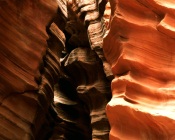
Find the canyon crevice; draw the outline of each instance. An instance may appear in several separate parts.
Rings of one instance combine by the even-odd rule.
[[[23,1],[13,0],[1,0],[0,5],[0,103],[0,140],[100,140],[175,140],[175,87],[174,60],[175,55],[174,51],[175,39],[175,2],[172,0],[129,0],[90,0],[27,0]]]

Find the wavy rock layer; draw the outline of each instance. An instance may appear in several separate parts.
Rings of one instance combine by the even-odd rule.
[[[55,128],[53,135],[51,139],[81,139],[85,140],[94,139],[108,139],[109,135],[109,124],[106,116],[105,109],[107,103],[110,99],[111,94],[110,89],[110,80],[107,79],[103,69],[103,61],[99,57],[95,51],[91,49],[91,43],[89,43],[89,38],[95,37],[88,34],[88,25],[84,19],[82,13],[79,13],[77,9],[81,8],[81,4],[79,5],[75,2],[67,1],[69,2],[62,7],[67,7],[67,17],[65,16],[66,20],[65,27],[61,28],[61,24],[57,22],[57,26],[63,31],[66,37],[65,49],[62,53],[61,64],[62,70],[64,70],[64,74],[58,79],[58,83],[55,85],[54,94],[55,95],[54,102],[57,114],[57,120]],[[84,1],[88,7],[92,4],[88,1]],[[101,28],[99,28],[95,30],[100,32],[101,32]],[[99,40],[102,40],[103,36],[99,36]],[[86,12],[90,11],[90,9],[86,9]],[[100,19],[98,23],[101,27]],[[96,5],[97,6],[93,8],[98,8],[100,6]],[[104,57],[103,53],[101,57]]]
[[[53,53],[53,49],[51,47],[46,50],[48,37],[45,30],[48,23],[52,17],[55,13],[57,8],[57,1],[30,1],[32,0],[22,1],[9,0],[5,1],[0,1],[0,27],[0,48],[1,46],[0,53],[0,109],[0,139],[44,139],[48,138],[51,133],[51,130],[53,126],[53,120],[50,114],[51,107],[51,103],[53,99],[53,84],[56,78],[60,75],[59,70],[60,64],[58,63],[59,58]],[[46,58],[43,61],[43,56]]]
[[[68,0],[68,3],[73,12],[79,17],[79,20],[83,21],[85,26],[87,27],[87,33],[91,49],[94,50],[102,61],[103,63],[103,68],[107,78],[111,80],[113,77],[113,73],[112,75],[111,69],[109,65],[104,56],[104,54],[102,49],[103,39],[104,34],[105,36],[106,29],[106,25],[105,21],[103,17],[105,9],[105,6],[107,2],[106,0],[95,0],[87,1],[89,0],[74,1]]]
[[[23,139],[64,139],[68,140],[77,139],[87,140],[94,139],[108,139],[109,129],[109,125],[105,111],[105,106],[110,99],[111,93],[110,88],[111,70],[103,55],[102,46],[102,40],[106,30],[105,23],[103,19],[103,14],[106,1],[88,1],[84,0],[79,3],[72,1],[59,0],[55,1],[42,0],[36,1],[32,0],[22,1],[9,0],[5,1],[0,1],[0,26],[1,24],[0,32],[1,36],[0,41],[0,67],[1,65],[0,75],[0,139],[14,139],[18,140]]]
[[[105,58],[102,49],[103,37],[106,31],[106,27],[109,17],[105,17],[106,23],[103,18],[106,1],[89,1],[85,0],[80,2],[60,0],[54,1],[33,1],[10,1],[0,1],[0,23],[1,27],[0,32],[1,37],[0,40],[0,67],[1,65],[0,75],[0,139],[14,139],[18,140],[23,139],[64,139],[68,140],[77,139],[87,140],[108,139],[109,131],[109,124],[105,112],[105,108],[111,97],[110,84],[110,80],[112,76],[110,67]]]
[[[173,17],[175,9],[174,10],[175,2],[169,0],[165,1],[159,0],[133,0],[129,2],[126,0],[110,0],[111,8],[110,29],[104,40],[104,46],[103,46],[105,55],[112,68],[112,71],[115,77],[112,83],[112,99],[107,106],[107,115],[111,124],[110,139],[113,140],[119,139],[126,140],[146,140],[151,139],[155,140],[160,139],[164,140],[167,139],[175,140],[175,107],[174,109],[175,101],[175,93],[174,89],[175,77],[174,71],[175,65],[175,59],[174,47],[175,41],[174,36],[175,22]]]
[[[89,48],[77,48],[72,51],[67,59],[65,63],[65,67],[67,71],[74,81],[74,82],[77,86],[76,87],[77,93],[78,91],[78,96],[83,103],[88,108],[86,109],[89,114],[91,121],[92,135],[92,139],[108,139],[109,131],[109,124],[106,116],[105,109],[106,105],[110,98],[110,81],[107,80],[104,72],[102,64],[101,59],[99,59],[97,54]],[[77,71],[79,72],[75,72],[75,70]]]

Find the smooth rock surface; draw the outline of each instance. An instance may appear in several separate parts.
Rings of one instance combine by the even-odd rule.
[[[108,104],[106,109],[108,118],[111,126],[110,137],[111,140],[149,140],[147,139],[158,140],[175,139],[175,89],[174,91],[175,75],[174,71],[175,65],[175,52],[174,43],[175,45],[174,32],[175,24],[174,20],[175,2],[170,0],[165,1],[159,0],[132,0],[128,2],[127,0],[110,0],[111,8],[111,16],[109,24],[109,29],[104,40],[103,49],[107,60],[110,64],[115,77],[112,82],[111,86],[112,92],[112,99]]]

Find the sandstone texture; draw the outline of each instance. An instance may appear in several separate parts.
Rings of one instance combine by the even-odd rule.
[[[30,140],[37,139],[42,140],[51,139],[49,140],[60,139],[70,140],[77,139],[87,140],[108,139],[109,135],[110,126],[105,112],[105,108],[111,97],[110,82],[112,75],[109,64],[106,61],[103,54],[102,45],[103,38],[105,31],[105,23],[103,22],[103,12],[105,8],[106,1],[82,1],[79,3],[76,1],[54,0],[41,0],[37,1],[31,0],[22,1],[10,0],[5,1],[0,1],[0,32],[1,36],[0,41],[0,115],[0,139],[21,140]],[[97,39],[99,43],[95,44]]]
[[[125,0],[110,0],[111,10],[111,14],[108,30],[104,39],[103,47],[106,58],[110,65],[115,78],[112,81],[111,87],[112,91],[112,99],[108,104],[106,109],[111,128],[110,135],[111,140],[163,140],[169,139],[174,140],[175,138],[175,92],[174,88],[175,78],[174,70],[175,56],[174,50],[175,40],[174,36],[175,22],[174,18],[175,16],[175,2],[172,0],[133,0],[129,1]]]
[[[79,139],[88,140],[92,139],[96,140],[107,139],[109,138],[109,132],[110,128],[108,120],[106,116],[105,108],[111,97],[110,85],[112,74],[109,65],[105,60],[102,48],[102,42],[106,27],[104,23],[100,23],[103,18],[103,13],[99,12],[98,8],[101,7],[103,12],[106,2],[104,1],[99,1],[99,3],[96,1],[80,1],[79,3],[76,1],[67,1],[67,3],[62,4],[62,13],[68,13],[64,15],[66,22],[64,28],[61,23],[55,17],[54,21],[57,25],[63,32],[66,38],[65,47],[62,52],[61,61],[61,66],[63,74],[58,80],[58,82],[55,86],[54,92],[55,98],[54,96],[55,108],[57,113],[58,119],[51,139]],[[98,15],[94,16],[95,12]],[[94,27],[90,28],[91,24]]]
[[[43,60],[44,55],[53,62],[57,57],[53,56],[51,49],[47,49],[47,42],[48,36],[46,32],[46,26],[56,12],[57,6],[57,2],[48,0],[42,1],[36,1],[32,0],[22,1],[9,0],[5,1],[0,1],[0,71],[0,139],[20,140],[21,139],[43,139],[50,135],[52,126],[52,118],[49,113],[53,96],[50,91],[51,87],[49,83],[48,79],[51,80],[49,76],[50,72],[47,72],[50,68],[44,64],[46,66],[41,65],[44,63],[47,63],[47,59]],[[60,68],[58,62],[56,65]]]
[[[93,140],[175,140],[175,92],[174,88],[175,80],[174,68],[175,54],[175,4],[174,0],[67,0],[27,0],[23,1],[17,0],[1,0],[0,3],[0,116],[0,140]]]

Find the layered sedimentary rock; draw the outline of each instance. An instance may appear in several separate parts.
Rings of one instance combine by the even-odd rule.
[[[106,1],[81,1],[80,5],[74,2],[62,0],[56,1],[49,1],[45,0],[35,1],[31,0],[23,1],[8,0],[0,2],[0,35],[1,33],[0,44],[1,47],[0,52],[0,111],[0,139],[49,139],[81,139],[85,140],[94,139],[108,139],[109,125],[105,111],[105,107],[110,98],[110,80],[112,76],[109,65],[105,59],[102,50],[102,41],[105,31],[105,25],[103,21],[103,13]],[[79,11],[81,8],[86,11]],[[75,5],[78,10],[74,10]],[[93,13],[97,13],[96,17]]]
[[[55,129],[52,139],[82,139],[86,140],[93,139],[108,139],[109,129],[109,124],[106,116],[105,109],[107,103],[110,99],[111,96],[109,75],[106,76],[103,69],[103,62],[96,51],[91,49],[91,43],[89,43],[89,39],[95,37],[88,34],[88,25],[84,19],[83,15],[79,13],[77,9],[81,8],[81,3],[79,6],[76,2],[68,1],[67,6],[66,4],[68,14],[66,18],[67,21],[64,28],[62,29],[66,37],[65,49],[62,54],[61,63],[62,68],[64,71],[64,75],[58,79],[58,83],[55,87],[55,105],[58,118]],[[84,6],[91,6],[92,3],[87,2],[89,1],[83,1],[87,4]],[[96,29],[100,35],[101,33],[101,29]],[[102,41],[103,35],[98,38]],[[86,12],[90,11],[90,9],[86,9]],[[97,6],[93,8],[98,8],[100,6],[96,5]],[[101,25],[100,21],[96,22]],[[57,24],[58,28],[61,25]],[[102,53],[101,55],[103,58],[104,56]]]
[[[47,43],[46,41],[48,37],[45,29],[47,24],[51,19],[57,8],[55,1],[49,3],[43,1],[36,3],[33,1],[20,2],[14,1],[1,1],[1,20],[0,18],[1,28],[0,32],[1,34],[1,50],[0,48],[1,54],[1,72],[0,76],[1,80],[1,86],[0,90],[1,96],[1,101],[6,98],[9,94],[13,92],[14,94],[21,93],[25,91],[31,91],[38,90],[38,86],[37,81],[38,83],[42,73],[39,72],[42,59],[46,52]],[[36,18],[36,13],[39,15]]]
[[[70,53],[68,57],[64,63],[65,71],[68,76],[60,78],[58,83],[55,87],[55,105],[59,119],[57,124],[55,128],[56,128],[53,138],[74,139],[108,139],[109,133],[109,124],[106,116],[105,109],[106,105],[110,98],[110,81],[108,81],[103,71],[103,68],[101,60],[98,57],[96,53],[89,48],[76,48]]]
[[[0,56],[1,60],[1,69],[0,71],[1,75],[0,80],[1,110],[0,139],[48,139],[51,135],[54,124],[54,110],[52,105],[54,96],[54,86],[58,79],[62,73],[60,69],[60,53],[63,49],[65,45],[65,37],[61,30],[54,25],[54,22],[51,26],[52,33],[46,33],[46,27],[53,17],[56,16],[56,12],[59,4],[55,1],[50,2],[48,1],[27,1],[23,2],[13,1],[1,1],[1,8],[1,52]]]
[[[80,99],[86,107],[86,109],[90,116],[92,132],[92,139],[108,139],[109,129],[109,124],[106,116],[105,109],[106,105],[109,100],[111,95],[110,92],[110,81],[108,81],[103,70],[102,62],[101,61],[96,53],[89,48],[77,48],[72,51],[69,56],[66,62],[65,63],[65,67],[69,74],[73,78],[77,88],[76,89],[78,93],[78,95]],[[77,71],[78,69],[78,72],[74,72]]]
[[[30,1],[32,0],[22,1],[8,0],[6,1],[0,1],[0,48],[0,97],[0,139],[45,139],[50,136],[53,125],[53,119],[50,114],[51,106],[53,99],[53,84],[60,74],[59,71],[60,64],[59,63],[59,56],[54,53],[52,48],[47,48],[47,42],[48,36],[46,32],[46,26],[56,12],[58,5],[56,1]],[[59,42],[64,41],[64,37],[62,37]],[[61,43],[59,45],[61,48]]]
[[[174,47],[175,41],[174,37],[175,22],[174,18],[175,2],[171,0],[132,0],[128,2],[127,0],[110,0],[111,8],[111,15],[108,32],[105,37],[103,47],[106,58],[110,64],[115,77],[112,82],[112,98],[107,107],[107,115],[111,125],[110,138],[112,140],[120,139],[123,140],[146,140],[150,139],[155,140],[175,139],[175,95],[174,86],[175,80],[174,67],[175,59]]]
[[[86,0],[82,0],[78,1],[68,1],[68,3],[70,6],[73,12],[75,12],[79,18],[79,19],[83,21],[85,26],[87,27],[87,32],[89,39],[90,46],[92,50],[95,50],[99,57],[102,61],[103,63],[104,71],[106,75],[110,81],[113,77],[113,73],[112,75],[111,69],[109,65],[104,56],[102,48],[103,41],[103,37],[106,31],[106,26],[105,21],[103,17],[105,9],[105,6],[107,2],[106,0],[94,0],[90,1]]]

